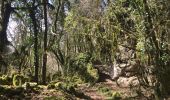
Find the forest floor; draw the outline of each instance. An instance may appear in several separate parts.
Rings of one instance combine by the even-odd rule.
[[[4,95],[0,95],[0,100],[154,100],[152,99],[148,99],[142,96],[140,96],[132,90],[130,88],[126,88],[120,87],[115,83],[117,82],[107,79],[105,81],[96,83],[92,86],[88,86],[87,84],[81,84],[76,87],[76,91],[78,91],[83,94],[79,95],[77,95],[64,91],[56,89],[57,88],[52,89],[48,89],[48,86],[40,85],[38,85],[39,88],[35,90],[27,90],[21,93],[21,94],[15,93],[11,92]],[[118,99],[113,98],[115,95],[115,93],[116,93],[120,94],[115,96],[120,97],[119,96],[122,98],[116,98]],[[11,97],[12,93],[14,95]],[[170,100],[170,99],[164,99],[166,100]],[[25,95],[22,95],[23,94]],[[114,93],[114,96],[113,95]]]
[[[127,88],[119,87],[116,83],[116,82],[111,80],[107,78],[105,79],[102,77],[104,80],[98,82],[93,85],[85,84],[77,84],[77,86],[73,88],[70,88],[69,91],[67,91],[68,87],[64,88],[66,89],[50,88],[49,90],[49,84],[48,86],[44,85],[39,85],[35,87],[29,87],[28,90],[25,86],[25,88],[21,88],[8,85],[0,86],[0,100],[146,100],[146,99],[142,97],[142,98],[138,96],[139,95],[129,88]],[[63,82],[62,85],[64,84]],[[55,86],[56,88],[56,85]]]
[[[19,87],[15,87],[11,85],[4,85],[0,86],[0,100],[152,100],[154,99],[149,99],[144,97],[144,95],[141,95],[137,90],[129,88],[121,87],[118,86],[115,81],[110,80],[109,78],[103,77],[101,78],[105,80],[103,80],[96,83],[92,85],[87,84],[78,84],[73,88],[67,87],[63,89],[61,88],[55,88],[60,85],[58,85],[56,86],[57,83],[55,84],[53,88],[49,88],[49,85],[34,85],[37,87],[32,87],[26,88],[27,86],[24,88],[23,87],[25,86]],[[62,82],[58,82],[62,84],[59,84],[64,86]],[[170,99],[164,99],[166,100],[170,100]]]
[[[98,87],[107,87],[107,89],[117,92],[121,94],[123,94],[122,98],[117,100],[122,100],[134,94],[131,93],[133,92],[128,89],[130,88],[122,88],[117,86],[116,82],[112,81],[108,79],[104,82],[101,82],[97,83],[93,86],[88,86],[85,84],[81,84],[83,85],[78,86],[78,90],[85,94],[85,95],[89,97],[90,98],[80,98],[73,95],[66,95],[68,96],[67,99],[63,99],[65,100],[76,100],[74,99],[79,100],[114,100],[112,99],[108,99],[109,95],[108,97],[106,94],[99,91]],[[32,100],[61,100],[61,97],[60,99],[56,99],[63,96],[67,94],[61,91],[58,91],[54,89],[47,89],[47,88],[45,85],[42,90],[38,93],[29,94],[28,98],[30,98]],[[142,98],[143,99],[136,99],[139,100],[146,100]],[[69,96],[71,96],[70,99],[69,98]],[[134,99],[129,99],[132,100]]]

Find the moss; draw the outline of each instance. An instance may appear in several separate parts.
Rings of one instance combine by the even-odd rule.
[[[69,79],[69,83],[70,82],[77,84],[81,84],[84,83],[84,82],[80,76],[79,75],[75,75]]]
[[[0,77],[0,85],[11,85],[12,83],[12,78],[6,75],[4,75]]]
[[[61,89],[62,88],[62,84],[64,83],[60,82],[57,82],[56,84],[55,82],[55,86],[57,89]]]
[[[88,63],[85,68],[86,69],[81,69],[83,70],[78,73],[79,75],[79,76],[84,83],[90,83],[90,85],[92,85],[97,82],[97,81],[99,78],[98,72],[97,69],[94,69],[91,63]]]
[[[23,83],[24,85],[24,77],[21,75],[17,74],[13,76],[13,85],[16,86],[22,86]]]
[[[121,94],[119,92],[115,92],[110,89],[107,87],[100,86],[99,88],[98,86],[98,91],[102,93],[106,96],[107,96],[107,100],[121,100]]]
[[[55,85],[56,89],[60,89],[71,94],[74,94],[76,90],[75,89],[75,85],[74,85],[70,83],[57,82]]]
[[[104,93],[111,91],[108,89],[110,88],[105,87],[101,87],[103,86],[99,87],[98,86],[98,91]]]
[[[38,87],[38,84],[35,82],[26,82],[21,86],[24,87],[26,90],[36,88]]]
[[[11,87],[7,87],[3,86],[4,87],[0,86],[0,95],[6,96],[8,98],[15,98],[13,97],[17,96],[21,98],[24,97],[24,88],[22,87],[14,87],[16,88]],[[18,100],[18,99],[17,98],[17,100]]]
[[[121,94],[118,92],[113,92],[112,95],[112,100],[121,100]]]
[[[50,84],[47,85],[47,89],[55,89],[55,84],[50,83]]]

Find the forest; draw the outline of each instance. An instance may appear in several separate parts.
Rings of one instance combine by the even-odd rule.
[[[170,0],[0,0],[0,100],[170,100]]]

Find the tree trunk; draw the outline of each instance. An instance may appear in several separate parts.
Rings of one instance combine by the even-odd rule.
[[[12,8],[10,3],[6,3],[6,5],[4,1],[2,1],[1,10],[1,14],[2,20],[0,34],[0,52],[3,52],[3,50],[5,46],[5,44],[6,46],[8,42],[7,35],[7,31],[6,33],[9,21],[10,15],[13,9]]]
[[[43,84],[46,84],[46,71],[47,57],[47,34],[48,30],[47,23],[47,5],[45,5],[49,2],[47,0],[43,0],[44,6],[44,22],[45,26],[44,39],[44,48],[43,61],[42,74],[42,80]]]
[[[36,19],[35,14],[35,9],[30,9],[30,16],[32,20],[34,33],[34,60],[35,74],[34,81],[38,83],[39,79],[38,81],[38,77],[39,73],[38,74],[39,68],[39,60],[38,45],[38,32]],[[34,8],[35,4],[35,0],[34,1],[32,5]]]

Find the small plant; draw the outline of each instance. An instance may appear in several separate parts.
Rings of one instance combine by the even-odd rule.
[[[98,91],[104,93],[108,92],[109,90],[110,92],[109,88],[100,86],[99,88],[98,86]]]
[[[113,92],[112,95],[112,100],[120,100],[121,98],[121,94],[118,92]]]
[[[100,86],[99,88],[98,86],[98,91],[102,93],[109,98],[106,99],[108,100],[121,100],[121,94],[119,92],[115,92],[107,87]]]

